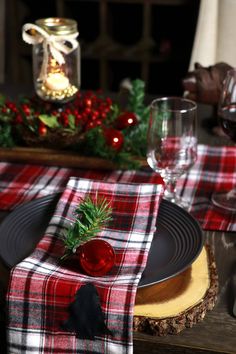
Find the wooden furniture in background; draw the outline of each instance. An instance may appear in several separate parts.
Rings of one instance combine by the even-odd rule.
[[[9,56],[7,66],[7,77],[11,82],[28,84],[32,81],[31,55],[31,48],[21,40],[21,26],[27,22],[32,22],[41,17],[49,17],[56,16],[73,18],[78,22],[79,40],[81,44],[82,66],[82,89],[100,89],[112,91],[117,91],[121,80],[127,77],[134,79],[138,77],[144,80],[147,84],[147,92],[153,94],[177,94],[182,92],[181,80],[185,75],[188,68],[197,18],[198,14],[199,0],[85,0],[53,0],[49,2],[32,2],[28,0],[7,0],[7,32]]]
[[[4,82],[5,70],[5,0],[0,0],[0,83],[2,83]]]

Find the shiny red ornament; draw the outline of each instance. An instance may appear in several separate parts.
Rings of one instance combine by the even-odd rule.
[[[115,264],[115,253],[113,248],[107,241],[100,239],[93,239],[89,241],[78,247],[77,252],[79,259],[81,267],[86,274],[93,276],[102,276],[108,273]]]
[[[138,120],[136,114],[132,112],[123,112],[123,113],[119,115],[116,119],[115,125],[117,129],[124,129],[130,127],[135,126],[138,124]]]
[[[104,129],[104,136],[107,144],[115,150],[119,151],[122,147],[123,146],[124,138],[123,133],[118,130],[111,128],[108,128]]]

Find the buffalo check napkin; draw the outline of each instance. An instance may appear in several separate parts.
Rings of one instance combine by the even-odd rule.
[[[71,177],[59,200],[51,220],[43,237],[32,254],[12,269],[7,297],[8,307],[8,325],[7,329],[9,353],[52,353],[59,354],[88,353],[131,354],[133,350],[132,328],[133,324],[133,309],[137,287],[146,264],[148,253],[155,230],[159,205],[163,192],[163,186],[159,184],[151,184],[115,183]],[[76,255],[70,262],[62,264],[58,261],[64,250],[62,242],[59,237],[74,219],[73,212],[79,200],[88,195],[92,197],[96,195],[103,196],[111,203],[113,220],[97,236],[107,241],[114,247],[116,254],[116,264],[107,276],[99,277],[90,277],[78,271]],[[106,325],[112,334],[97,336],[94,340],[77,338],[75,333],[62,330],[62,323],[68,319],[68,307],[74,301],[76,293],[81,286],[89,283],[94,285],[98,293]]]

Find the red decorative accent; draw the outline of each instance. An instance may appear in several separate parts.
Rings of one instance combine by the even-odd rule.
[[[14,102],[6,101],[4,105],[1,108],[1,113],[9,115],[13,121],[13,124],[21,124],[24,126],[30,126],[30,130],[32,131],[32,127],[36,126],[34,133],[39,136],[46,135],[52,131],[51,127],[46,123],[42,126],[32,125],[40,114],[56,117],[56,119],[59,124],[56,130],[67,128],[73,129],[82,132],[86,131],[102,124],[106,119],[111,111],[113,102],[110,97],[99,96],[92,92],[89,91],[82,94],[78,93],[73,101],[63,105],[63,108],[56,110],[54,105],[48,102],[44,102],[35,97],[31,98],[25,99],[25,103],[20,103],[18,108]],[[75,127],[74,128],[70,126],[70,116],[74,116]],[[20,115],[22,119],[19,119]]]
[[[80,264],[85,273],[92,276],[102,276],[108,273],[115,264],[115,253],[113,247],[107,242],[101,239],[93,239],[78,247],[77,252],[79,258]]]
[[[38,127],[38,132],[40,136],[43,136],[47,134],[47,128],[44,123],[40,122],[39,129]]]
[[[104,130],[104,134],[107,145],[108,145],[113,148],[113,149],[118,151],[119,150],[122,148],[124,140],[124,137],[122,133],[118,130],[111,128],[105,128]]]
[[[115,124],[117,129],[124,129],[132,126],[136,126],[138,124],[138,120],[136,114],[132,112],[123,112],[122,114],[117,117]]]

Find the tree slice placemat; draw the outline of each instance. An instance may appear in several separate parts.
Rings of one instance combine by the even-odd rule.
[[[209,247],[205,246],[197,259],[193,262],[192,266],[180,274],[168,280],[143,288],[138,288],[136,296],[136,301],[134,311],[134,331],[142,332],[154,335],[163,336],[170,334],[177,334],[185,328],[191,327],[204,318],[207,311],[212,310],[217,300],[218,288],[218,279],[214,257]]]

